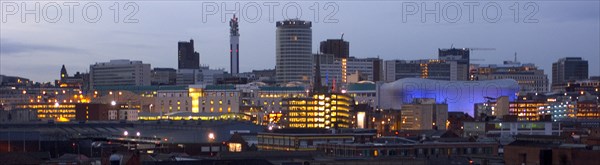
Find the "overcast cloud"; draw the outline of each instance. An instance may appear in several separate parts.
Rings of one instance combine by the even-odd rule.
[[[317,51],[319,41],[338,37],[344,32],[344,39],[350,42],[350,55],[358,57],[379,57],[386,60],[397,59],[418,59],[437,58],[437,49],[451,47],[496,48],[496,51],[474,51],[471,58],[484,60],[477,63],[493,64],[513,59],[514,52],[518,52],[518,60],[524,63],[534,63],[543,69],[551,80],[551,64],[560,58],[570,56],[579,56],[589,61],[590,75],[600,75],[600,1],[547,1],[527,3],[527,1],[471,1],[480,5],[475,10],[473,22],[469,22],[467,1],[454,2],[448,1],[439,1],[440,7],[458,4],[462,10],[461,18],[454,24],[451,18],[456,18],[454,7],[444,11],[450,14],[436,22],[434,16],[426,15],[427,20],[422,22],[420,13],[407,15],[403,22],[403,7],[423,4],[415,1],[400,2],[392,1],[346,1],[330,3],[319,1],[319,18],[316,22],[313,6],[316,1],[304,1],[296,2],[302,9],[301,19],[313,21],[313,52]],[[155,67],[177,67],[177,41],[195,39],[195,47],[201,56],[201,64],[216,68],[229,68],[228,50],[229,34],[228,22],[222,22],[220,13],[209,15],[205,7],[215,5],[222,7],[222,3],[217,1],[137,1],[131,4],[126,1],[102,1],[79,2],[71,23],[68,18],[68,7],[62,6],[62,18],[53,24],[53,8],[41,13],[47,13],[37,24],[31,14],[23,24],[20,13],[10,15],[12,5],[16,4],[21,7],[21,1],[2,1],[0,28],[0,74],[26,77],[36,81],[51,81],[58,78],[61,64],[65,64],[70,73],[89,70],[89,64],[117,59],[141,60]],[[271,22],[265,1],[242,1],[239,7],[250,6],[248,10],[237,12],[241,15],[240,32],[240,65],[242,73],[257,69],[273,69],[275,64],[275,23]],[[481,8],[491,2],[500,7],[502,15],[499,20],[485,20]],[[88,10],[88,17],[83,16],[81,8],[91,2],[96,3],[102,10],[102,15],[95,24],[85,20],[94,17],[93,11]],[[284,1],[275,6],[273,21],[283,20],[282,7],[290,4]],[[116,2],[120,4],[119,23],[115,23],[114,11],[110,8]],[[326,23],[324,19],[334,8],[338,9],[329,21],[337,19],[337,23]],[[513,4],[519,2],[519,18],[515,24]],[[258,15],[252,5],[261,5],[261,19],[247,19]],[[524,19],[534,8],[538,10],[527,20],[534,23],[524,23]],[[131,19],[124,20],[136,6],[138,10]],[[495,17],[496,11],[489,9],[487,19]],[[436,1],[427,1],[427,8],[433,9]],[[293,17],[296,11],[288,7],[287,13]],[[233,8],[235,2],[226,1],[227,8]],[[52,1],[40,1],[42,8]],[[34,5],[35,1],[24,1],[29,5]],[[225,14],[227,20],[232,16]]]

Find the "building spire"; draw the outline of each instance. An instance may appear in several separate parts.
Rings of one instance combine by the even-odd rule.
[[[63,64],[60,73],[61,71],[60,75],[61,73],[60,78],[62,79],[68,77],[68,75],[65,65]]]
[[[316,57],[315,63],[316,63],[315,67],[315,71],[313,81],[313,93],[318,93],[322,91],[321,75],[320,70],[320,54],[317,54]]]

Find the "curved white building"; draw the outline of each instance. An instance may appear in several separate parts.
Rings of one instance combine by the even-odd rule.
[[[275,65],[277,83],[285,83],[297,81],[308,83],[312,77],[313,71],[312,37],[311,22],[295,19],[288,19],[290,20],[279,21],[275,24],[277,28],[276,33],[276,67]]]
[[[481,81],[450,81],[426,79],[414,78],[405,78],[392,82],[383,84],[378,88],[379,107],[385,109],[401,109],[402,104],[411,102],[417,98],[434,98],[437,103],[448,103],[448,111],[459,111],[468,113],[473,115],[474,103],[481,103],[486,101],[485,97],[489,97],[496,98],[502,96],[508,96],[510,101],[514,100],[519,89],[519,85],[515,80],[509,79],[504,79]]]

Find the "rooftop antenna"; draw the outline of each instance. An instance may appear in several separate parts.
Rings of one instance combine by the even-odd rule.
[[[343,40],[344,34],[342,31],[341,36],[341,40]]]
[[[452,43],[450,48],[452,49],[453,47],[454,49],[453,44],[453,43]]]
[[[515,52],[514,55],[514,62],[517,62],[517,52]]]

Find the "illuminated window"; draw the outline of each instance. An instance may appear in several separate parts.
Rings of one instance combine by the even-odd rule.
[[[242,147],[240,143],[230,143],[228,144],[229,150],[229,152],[240,152],[242,151]]]

